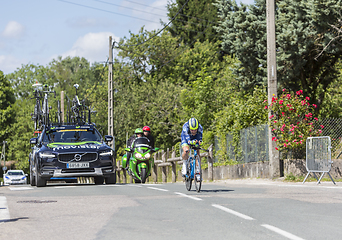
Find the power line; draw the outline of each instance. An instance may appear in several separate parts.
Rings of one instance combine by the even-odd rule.
[[[147,42],[155,37],[167,27],[168,27],[168,25],[172,23],[174,19],[175,19],[185,6],[188,2],[190,0],[187,0],[184,4],[179,10],[175,16],[170,20],[172,21],[168,21],[170,22],[163,27],[163,28],[150,38],[141,43],[136,44],[132,45],[121,45],[125,47],[137,46],[141,45]]]
[[[150,8],[157,9],[162,11],[166,11],[167,10],[155,7],[152,7],[148,5],[136,2],[127,0],[125,0],[123,1],[129,2],[143,6],[145,6]]]
[[[141,18],[127,15],[111,11],[102,9],[89,6],[85,5],[72,2],[71,2],[64,0],[57,0],[59,1],[75,5],[87,8],[96,10],[109,13],[123,16],[131,18],[133,18],[149,22],[158,23],[160,22],[157,22]]]
[[[145,11],[137,9],[135,9],[130,7],[122,6],[117,4],[111,3],[105,1],[97,0],[93,0],[95,1],[110,5],[116,6],[119,7],[133,10],[145,13],[154,15],[158,16],[165,17],[165,15],[162,15],[158,14]]]

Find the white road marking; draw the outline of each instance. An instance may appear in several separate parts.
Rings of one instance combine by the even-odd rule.
[[[15,191],[28,190],[32,190],[35,188],[29,187],[9,187],[10,190]]]
[[[296,236],[290,233],[273,226],[267,224],[263,224],[260,226],[262,226],[281,235],[288,238],[288,239],[295,240],[303,240],[305,239]]]
[[[211,205],[214,207],[220,209],[226,212],[234,215],[244,219],[247,220],[254,220],[253,218],[243,214],[230,209],[222,206],[221,205],[213,204]]]
[[[202,199],[188,195],[182,193],[176,192],[174,193],[182,196],[185,197],[195,200],[199,201],[202,200],[204,199]]]
[[[168,190],[159,188],[151,187],[147,187],[147,188],[155,190],[164,191],[166,192],[170,190]]]
[[[77,187],[75,186],[57,186],[53,188],[58,189],[72,188]]]
[[[6,197],[2,196],[0,196],[0,221],[3,221],[10,220],[10,218],[9,209],[8,209]]]

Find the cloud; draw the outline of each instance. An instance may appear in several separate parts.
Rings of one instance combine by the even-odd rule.
[[[73,57],[77,56],[86,58],[90,63],[97,62],[103,62],[107,60],[109,53],[109,36],[113,36],[113,41],[119,41],[119,37],[116,37],[113,33],[109,32],[102,32],[98,33],[89,33],[77,39],[70,50],[60,55],[64,58],[69,56]],[[53,57],[56,58],[56,56]]]
[[[21,66],[22,60],[20,60],[11,55],[0,55],[0,69],[4,74],[8,74],[14,72],[18,68]]]
[[[2,36],[9,38],[16,39],[18,39],[24,36],[25,32],[25,27],[19,23],[15,21],[10,21],[6,26],[3,32],[2,31]]]

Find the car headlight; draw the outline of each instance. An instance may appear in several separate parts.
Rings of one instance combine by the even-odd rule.
[[[140,153],[135,153],[135,158],[142,159],[142,154]]]
[[[113,155],[112,150],[104,152],[103,152],[98,155],[102,156],[112,156]]]
[[[42,152],[39,153],[40,158],[55,158],[55,155],[51,153],[47,152],[46,153]]]
[[[150,152],[149,154],[148,152],[145,156],[145,159],[149,159],[151,156]]]

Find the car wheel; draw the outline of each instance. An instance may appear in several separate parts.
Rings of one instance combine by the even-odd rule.
[[[96,176],[98,177],[94,177],[94,181],[95,185],[99,185],[103,184],[103,180],[104,181],[103,177],[102,177]]]
[[[38,175],[40,174],[37,174],[35,178],[36,180],[36,186],[39,187],[45,187],[46,185],[46,180],[43,178]]]
[[[105,177],[105,183],[108,184],[116,184],[116,173],[112,173],[114,174],[110,174],[109,177]]]
[[[34,174],[32,170],[32,168],[30,165],[30,185],[32,186],[36,186],[36,180]]]

